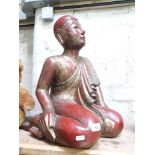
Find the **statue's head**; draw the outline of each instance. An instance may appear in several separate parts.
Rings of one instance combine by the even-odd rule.
[[[55,22],[54,27],[54,32],[55,36],[58,40],[61,45],[66,49],[78,49],[82,48],[85,44],[85,38],[84,36],[85,32],[82,28],[80,24],[77,19],[73,16],[69,15],[66,15],[61,17]]]

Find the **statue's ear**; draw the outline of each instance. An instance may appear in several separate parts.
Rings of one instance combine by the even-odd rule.
[[[61,30],[59,29],[57,29],[56,33],[58,41],[59,41],[62,46],[64,42],[61,34]]]

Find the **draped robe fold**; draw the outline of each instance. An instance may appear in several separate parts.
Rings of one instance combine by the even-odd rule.
[[[63,91],[63,90],[74,87],[75,88],[76,88],[75,100],[77,100],[79,101],[81,105],[92,105],[92,104],[97,102],[96,93],[95,87],[100,85],[100,82],[94,69],[92,65],[87,58],[79,57],[78,62],[78,63],[77,67],[72,75],[65,81],[61,82],[57,82],[52,85],[52,89],[57,90]]]

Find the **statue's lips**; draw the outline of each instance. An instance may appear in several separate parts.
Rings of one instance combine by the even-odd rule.
[[[82,36],[79,38],[85,41],[85,37],[83,36]]]

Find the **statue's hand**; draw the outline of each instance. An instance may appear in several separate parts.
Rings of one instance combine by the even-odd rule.
[[[54,125],[54,122],[51,120],[54,120],[54,116],[56,115],[51,112],[43,112],[41,116],[40,123],[40,128],[44,135],[46,139],[50,141],[50,142],[54,142],[56,137],[56,136],[53,129]]]
[[[43,112],[43,116],[46,124],[48,128],[50,128],[54,126],[54,121],[53,123],[54,118],[53,118],[55,114],[54,114],[51,112]]]

